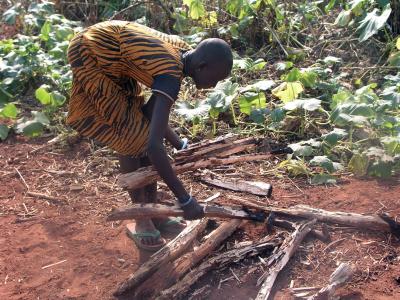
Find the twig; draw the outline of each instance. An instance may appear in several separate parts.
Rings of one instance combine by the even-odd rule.
[[[23,184],[28,191],[29,189],[29,187],[24,178],[17,168],[14,167],[14,168],[18,174]]]
[[[63,263],[67,261],[67,259],[54,263],[50,264],[42,267],[41,269],[45,269],[59,264]]]
[[[137,6],[148,3],[150,2],[142,1],[144,2],[138,2],[131,5],[121,10],[114,13],[109,19],[109,21],[114,19],[117,16]]]
[[[40,193],[34,192],[30,192],[29,190],[26,194],[33,197],[41,198],[55,202],[60,203],[64,203],[66,202],[62,199],[57,198],[52,196]]]

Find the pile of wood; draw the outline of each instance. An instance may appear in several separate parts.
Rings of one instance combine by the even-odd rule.
[[[324,225],[321,230],[317,230],[316,224],[332,223],[342,225],[359,230],[374,230],[399,235],[400,231],[398,224],[387,216],[368,215],[340,212],[332,212],[301,205],[288,208],[272,207],[261,201],[230,197],[229,201],[239,205],[239,208],[228,207],[203,203],[206,218],[194,221],[174,239],[156,253],[117,288],[115,295],[129,293],[129,299],[183,299],[196,281],[211,270],[219,270],[247,258],[261,256],[266,258],[265,266],[267,270],[258,280],[259,290],[256,300],[269,299],[279,272],[283,270],[306,236],[330,243],[330,237]],[[173,165],[176,172],[180,173],[223,164],[271,158],[274,154],[270,153],[233,155],[241,152],[254,150],[259,147],[260,141],[253,138],[237,140],[232,136],[197,144],[179,154]],[[279,227],[289,231],[286,237],[280,232],[268,235],[258,241],[237,243],[233,248],[222,247],[226,250],[216,252],[241,224],[242,220],[252,220],[265,223],[270,233],[272,227]],[[184,214],[179,207],[156,204],[140,204],[118,209],[112,212],[108,217],[108,221],[117,220],[147,218],[163,216],[180,216]],[[355,267],[349,264],[342,264],[332,275],[327,286],[321,289],[305,288],[292,289],[296,297],[306,299],[330,299],[337,288],[350,279]],[[271,196],[272,187],[265,183],[256,183],[207,177],[203,182],[236,191],[244,191],[258,195]],[[120,182],[123,187],[131,189],[140,187],[158,178],[157,173],[151,168],[144,168],[135,172],[121,176]],[[203,237],[209,218],[229,219],[220,224],[215,230]],[[192,246],[197,240],[197,247]]]

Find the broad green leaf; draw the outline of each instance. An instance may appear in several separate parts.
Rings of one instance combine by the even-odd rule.
[[[262,109],[266,107],[266,98],[264,93],[245,92],[242,96],[240,96],[238,100],[239,102],[240,111],[245,114],[250,115],[251,111],[254,109]]]
[[[337,0],[330,0],[326,6],[325,5],[325,9],[324,7],[325,12],[329,12],[335,5]]]
[[[351,18],[352,13],[351,10],[344,10],[340,12],[335,21],[335,25],[337,25],[341,27],[344,27],[348,25],[351,20],[352,16]]]
[[[294,159],[288,159],[286,160],[281,162],[278,166],[278,168],[282,168],[288,171],[291,175],[295,176],[304,175],[309,175],[310,173],[306,165],[303,161]]]
[[[10,130],[8,126],[3,124],[0,124],[0,139],[4,141],[7,138],[9,131]]]
[[[368,118],[373,117],[375,114],[374,110],[372,109],[370,105],[362,103],[358,104],[348,103],[344,103],[337,106],[331,114],[330,118],[333,123],[339,126],[346,126],[352,124],[359,124],[359,125],[368,123]]]
[[[204,16],[206,11],[205,12],[205,8],[201,0],[184,0],[183,3],[189,7],[190,15],[191,18],[195,20],[196,20]]]
[[[281,108],[275,108],[275,109],[271,111],[270,115],[272,122],[280,122],[284,119],[286,114],[284,110]]]
[[[378,15],[379,9],[375,8],[372,12],[368,13],[365,18],[361,21],[360,20],[360,24],[357,29],[360,33],[359,41],[361,42],[365,41],[369,38],[375,34],[384,26],[392,11],[390,5],[387,5],[384,9],[380,15]]]
[[[3,103],[8,102],[13,96],[3,88],[1,86],[0,89],[0,104]]]
[[[399,67],[400,67],[400,51],[398,51],[396,52],[391,54],[388,59],[388,62],[390,66]]]
[[[274,89],[272,90],[272,94],[278,98],[283,102],[285,103],[292,100],[296,99],[304,89],[302,84],[299,82],[283,82],[283,83]]]
[[[331,173],[335,171],[333,164],[333,163],[328,157],[324,156],[315,156],[311,161],[310,159],[310,164],[313,166],[319,166]]]
[[[328,56],[323,59],[323,62],[328,65],[341,64],[343,62],[342,58],[340,58],[332,56]]]
[[[301,74],[300,81],[303,85],[305,87],[311,88],[315,87],[318,76],[316,72],[310,71],[302,71]]]
[[[301,73],[299,69],[298,68],[294,68],[287,74],[286,79],[286,81],[289,82],[295,82],[300,80],[301,78]]]
[[[44,85],[43,85],[35,91],[35,95],[36,99],[40,101],[43,105],[47,105],[51,104],[51,95],[47,90],[48,86]]]
[[[263,69],[264,69],[265,65],[266,67],[267,62],[266,62],[262,59],[258,59],[258,61],[257,59],[251,67],[251,70],[255,71],[259,71]]]
[[[49,120],[44,113],[35,111],[32,111],[33,119],[29,120],[25,118],[19,119],[16,128],[17,133],[21,133],[27,136],[32,137],[36,137],[41,135],[43,131],[45,126],[50,124]]]
[[[0,116],[2,116],[8,118],[16,118],[17,114],[18,116],[18,111],[15,105],[16,104],[11,103],[7,103],[0,111]]]
[[[400,106],[400,89],[396,86],[391,86],[383,90],[380,96],[385,100],[387,100],[391,102],[391,105],[393,109]]]
[[[332,146],[336,145],[339,140],[341,140],[347,136],[348,134],[345,129],[335,128],[330,132],[321,136],[323,140],[331,146]]]
[[[332,184],[336,184],[337,180],[336,181],[336,177],[333,176],[328,174],[315,174],[311,179],[311,184],[314,185]]]
[[[275,64],[275,66],[276,70],[280,71],[284,71],[289,69],[293,67],[293,62],[289,61],[285,62],[279,62]]]
[[[293,155],[296,156],[303,156],[307,157],[308,156],[312,156],[313,152],[313,148],[311,146],[305,145],[301,145],[298,143],[294,143],[296,144],[291,144],[287,146],[293,150]]]
[[[256,123],[260,124],[264,123],[265,119],[265,114],[269,112],[267,109],[253,109],[250,114],[249,118]]]
[[[42,27],[41,30],[40,38],[44,41],[48,41],[49,39],[49,35],[51,31],[51,25],[50,21],[46,21]]]
[[[332,101],[330,105],[331,109],[335,109],[337,106],[337,105],[345,102],[350,100],[350,101],[354,102],[354,97],[348,90],[344,89],[340,89],[337,93],[332,96]]]
[[[286,103],[283,107],[286,110],[290,110],[288,111],[299,109],[303,109],[309,111],[314,111],[320,108],[321,108],[321,100],[313,98],[309,99],[297,99]]]
[[[191,121],[197,117],[202,117],[206,116],[211,106],[204,101],[196,101],[193,105],[189,105],[189,104],[185,102],[181,102],[177,103],[177,109],[175,110],[179,115],[183,116],[186,120]]]
[[[400,154],[400,136],[394,137],[388,137],[390,136],[381,138],[381,141],[384,146],[385,149],[388,153],[389,154],[393,156]]]
[[[378,161],[375,161],[369,166],[368,171],[368,175],[373,176],[384,178],[387,178],[391,176],[392,174],[393,163],[380,160],[376,160]]]
[[[350,160],[348,166],[349,168],[355,175],[362,176],[366,175],[367,173],[369,162],[369,160],[367,156],[363,154],[356,154],[358,153],[354,154]]]
[[[241,92],[244,92],[252,90],[259,91],[259,90],[264,91],[266,91],[272,88],[275,84],[276,83],[272,80],[262,80],[255,83],[248,85],[241,90]]]
[[[396,46],[399,51],[400,49],[400,37],[397,38]]]
[[[19,3],[18,3],[7,10],[3,13],[2,18],[3,22],[4,22],[9,25],[14,25],[16,21],[16,19],[20,13],[20,8],[21,4]]]
[[[60,93],[56,91],[52,91],[54,92],[51,92],[51,102],[52,106],[58,107],[63,105],[65,103],[66,99],[66,97]]]

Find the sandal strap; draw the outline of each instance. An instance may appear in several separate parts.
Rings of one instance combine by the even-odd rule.
[[[143,238],[147,237],[158,238],[162,235],[161,234],[159,230],[155,230],[153,231],[139,232],[131,233],[132,236],[139,238]]]

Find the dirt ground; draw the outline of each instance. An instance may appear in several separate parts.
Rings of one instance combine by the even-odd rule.
[[[129,204],[128,195],[117,186],[118,167],[116,158],[105,149],[99,149],[84,141],[71,147],[41,148],[45,139],[32,141],[19,138],[0,144],[0,264],[0,299],[114,299],[112,293],[120,282],[133,272],[148,258],[148,254],[140,252],[125,234],[125,222],[106,222],[105,217],[112,208]],[[310,238],[304,243],[279,278],[274,299],[292,299],[288,287],[321,286],[327,283],[329,276],[340,262],[351,262],[358,268],[351,282],[340,290],[341,299],[400,299],[400,242],[390,235],[333,226],[329,226],[333,242],[329,245]],[[297,204],[305,204],[324,209],[363,213],[385,212],[396,218],[400,217],[400,177],[384,181],[373,179],[356,179],[349,175],[343,175],[338,185],[329,187],[317,187],[308,185],[305,179],[278,178],[259,175],[276,162],[263,162],[218,169],[213,172],[231,176],[270,182],[274,187],[274,198],[268,203],[285,207]],[[196,284],[195,289],[210,285],[202,295],[204,299],[254,299],[258,289],[254,284],[262,272],[262,263],[257,258],[234,265],[228,270],[212,272]],[[185,175],[183,179],[186,185],[199,200],[221,192],[216,202],[229,203],[229,196],[233,193],[203,185],[196,181],[193,176]],[[265,227],[261,224],[244,222],[239,231],[231,238],[229,242],[254,240],[265,235]],[[29,191],[53,196],[53,201],[26,194],[27,186]],[[257,197],[235,193],[236,195],[261,200]],[[166,187],[160,184],[159,189],[166,191]]]

